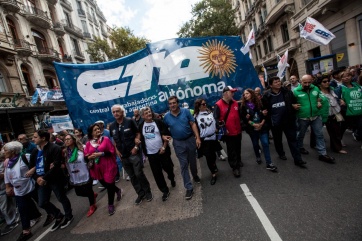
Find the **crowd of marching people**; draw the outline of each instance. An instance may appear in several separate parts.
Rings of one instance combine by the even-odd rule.
[[[1,232],[2,236],[9,233],[17,226],[20,218],[23,231],[17,240],[27,240],[32,237],[31,228],[42,218],[38,208],[44,209],[47,215],[43,227],[52,225],[50,230],[64,229],[73,221],[72,206],[66,194],[68,184],[73,186],[77,196],[89,198],[89,209],[86,216],[90,217],[97,209],[96,201],[97,193],[93,191],[93,181],[97,180],[107,191],[108,203],[108,215],[113,215],[115,211],[114,201],[120,201],[124,191],[115,184],[119,178],[120,163],[126,172],[137,195],[134,205],[140,205],[144,200],[148,202],[153,201],[153,195],[148,178],[144,172],[144,160],[147,159],[158,189],[162,192],[162,201],[168,200],[171,187],[177,186],[171,155],[170,141],[180,165],[180,172],[185,190],[185,199],[190,200],[193,196],[195,183],[200,183],[197,167],[197,158],[205,157],[210,174],[210,185],[216,185],[218,169],[216,162],[218,157],[224,159],[226,155],[233,175],[239,179],[243,167],[241,147],[242,130],[249,135],[254,151],[256,164],[262,165],[264,159],[266,169],[274,172],[278,170],[270,155],[269,139],[272,137],[277,154],[282,161],[287,159],[282,140],[284,132],[295,165],[305,167],[306,163],[301,156],[310,153],[303,145],[306,132],[310,129],[311,133],[310,146],[318,151],[318,159],[328,163],[334,163],[336,159],[327,154],[323,126],[326,126],[331,151],[342,154],[348,154],[342,141],[347,129],[351,130],[354,140],[362,142],[362,75],[358,75],[354,68],[333,71],[330,75],[303,75],[300,80],[294,74],[283,84],[279,77],[269,78],[266,89],[244,89],[240,100],[234,100],[234,93],[240,90],[227,85],[223,90],[221,98],[213,105],[203,98],[197,99],[194,103],[194,109],[182,108],[176,95],[168,98],[169,111],[163,115],[155,114],[151,107],[145,107],[140,110],[135,110],[133,118],[127,117],[123,105],[113,105],[111,109],[114,121],[104,128],[104,122],[100,120],[88,127],[86,135],[82,129],[74,129],[73,133],[65,131],[58,133],[50,133],[46,130],[38,130],[32,135],[31,142],[25,134],[18,135],[18,140],[5,143],[0,154],[0,211],[7,225]],[[52,191],[63,210],[58,209],[50,200]],[[219,142],[226,143],[226,154]],[[170,186],[163,174],[166,173]]]

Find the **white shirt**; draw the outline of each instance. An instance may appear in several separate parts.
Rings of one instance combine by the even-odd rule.
[[[144,125],[142,131],[143,135],[145,139],[146,148],[147,150],[147,154],[157,154],[163,145],[163,143],[160,132],[155,122],[154,121],[150,123],[144,122]]]
[[[15,197],[16,196],[23,196],[29,193],[34,190],[35,186],[34,184],[34,180],[30,177],[25,177],[26,172],[29,170],[28,166],[23,162],[21,156],[20,156],[18,161],[17,162],[12,168],[6,167],[5,169],[5,173],[4,177],[5,181],[6,184],[10,183],[14,188]]]
[[[200,132],[200,138],[205,138],[205,140],[216,140],[216,134],[215,136],[216,126],[216,122],[213,116],[213,114],[212,112],[202,111],[204,112],[200,112],[195,118],[197,122]]]

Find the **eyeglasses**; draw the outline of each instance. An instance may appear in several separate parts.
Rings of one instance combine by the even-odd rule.
[[[70,138],[63,139],[66,141],[70,141],[74,139],[71,138]]]
[[[322,81],[322,83],[329,83],[331,81],[327,80],[323,80],[325,81]]]
[[[206,106],[208,104],[204,103],[201,103],[202,106]]]

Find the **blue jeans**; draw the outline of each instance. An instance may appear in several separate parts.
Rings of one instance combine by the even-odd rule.
[[[316,148],[320,156],[321,155],[327,155],[326,150],[324,138],[323,133],[323,125],[322,120],[320,116],[318,116],[315,120],[311,121],[312,120],[306,120],[298,119],[297,121],[298,125],[297,142],[298,149],[303,148],[303,142],[305,134],[307,130],[308,126],[311,126],[315,134],[316,142]]]
[[[269,145],[269,135],[268,131],[256,131],[254,130],[250,132],[249,135],[251,139],[254,151],[255,154],[257,158],[260,158],[259,147],[259,139],[262,145],[265,159],[267,165],[272,164],[271,159]]]
[[[196,141],[194,136],[191,136],[191,137],[185,140],[180,141],[175,139],[173,140],[173,144],[176,155],[178,158],[180,164],[181,174],[183,179],[184,185],[184,187],[188,190],[192,190],[193,188],[193,184],[192,186],[191,180],[188,169],[190,164],[190,166],[191,172],[194,178],[197,176],[196,152]]]
[[[38,187],[38,205],[47,212],[48,215],[52,215],[56,218],[59,218],[62,214],[58,208],[52,203],[50,201],[51,192],[53,191],[57,199],[62,205],[65,213],[65,217],[70,219],[73,216],[70,202],[67,196],[66,197],[66,192],[62,181],[59,181],[59,183],[46,184],[46,185]]]

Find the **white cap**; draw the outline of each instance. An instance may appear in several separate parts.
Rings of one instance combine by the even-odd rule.
[[[99,120],[94,123],[96,124],[100,124],[98,123],[104,124],[104,121],[100,120]]]

